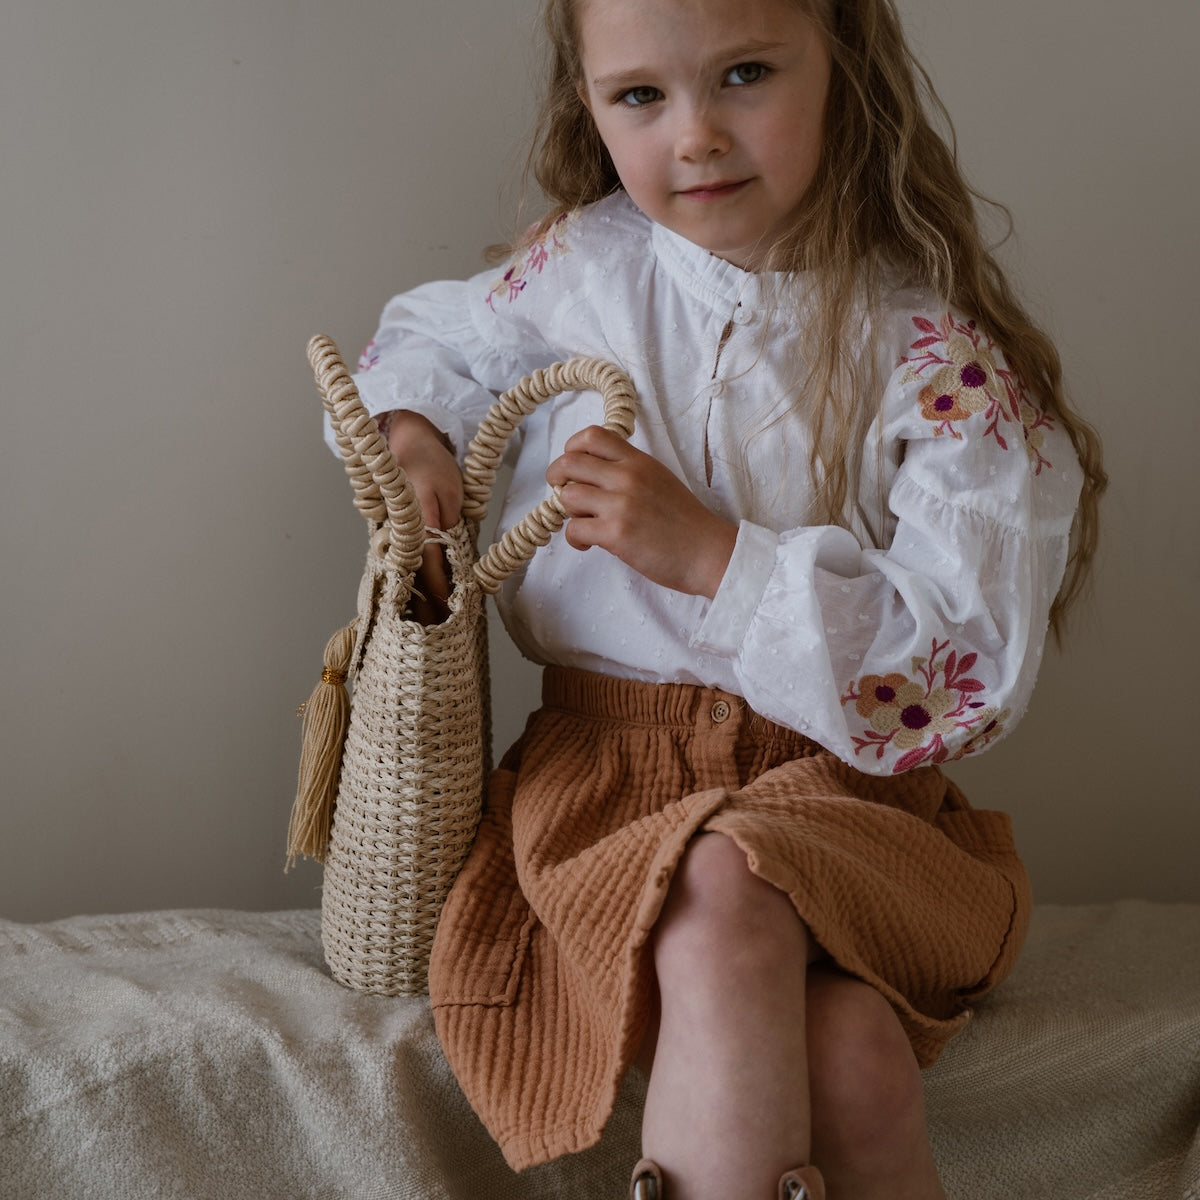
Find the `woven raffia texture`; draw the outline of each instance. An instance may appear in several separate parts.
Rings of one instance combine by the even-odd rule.
[[[321,927],[326,959],[335,978],[356,990],[385,995],[417,995],[426,992],[430,950],[441,909],[477,832],[491,751],[484,594],[493,592],[562,526],[567,516],[556,496],[549,497],[478,561],[475,543],[507,439],[522,419],[540,403],[566,390],[597,390],[603,396],[606,427],[628,438],[633,428],[635,393],[627,374],[603,360],[576,359],[535,372],[499,397],[468,449],[464,465],[464,520],[447,533],[426,532],[415,495],[365,408],[332,340],[320,335],[310,342],[309,355],[360,508],[371,530],[367,558],[359,592],[356,642],[351,660],[353,695],[325,861]],[[427,535],[443,543],[452,583],[448,617],[425,626],[408,615],[417,569]]]
[[[475,556],[471,529],[461,523],[445,537],[453,580],[449,618],[433,627],[404,618],[409,589],[375,558],[369,559],[360,604],[360,627],[367,629],[354,682],[352,716],[346,739],[322,894],[322,934],[327,961],[336,979],[359,990],[388,995],[424,993],[430,947],[443,902],[473,840],[479,822],[487,746],[486,630],[479,587],[466,585]]]

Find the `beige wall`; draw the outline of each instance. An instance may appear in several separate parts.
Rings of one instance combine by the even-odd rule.
[[[280,873],[299,729],[293,709],[310,687],[325,637],[350,614],[364,545],[342,472],[323,447],[302,349],[309,333],[325,329],[351,350],[368,337],[386,296],[425,278],[474,270],[480,247],[508,231],[514,161],[524,129],[534,48],[534,0],[356,0],[340,5],[259,0],[33,0],[8,6],[0,35],[1,638],[0,916],[36,920],[74,912],[188,906],[276,907],[317,903],[318,869]],[[1197,429],[1195,196],[1199,193],[1196,0],[1165,0],[1148,28],[1134,6],[1018,0],[1001,6],[906,0],[912,30],[958,122],[964,159],[978,184],[1013,207],[1020,236],[1011,258],[1061,342],[1080,402],[1105,432],[1113,481],[1097,596],[1064,654],[1052,656],[1028,721],[1005,745],[959,772],[979,802],[1011,808],[1042,899],[1080,901],[1122,896],[1200,900],[1195,864],[1200,812],[1190,761],[1197,655]],[[517,729],[532,694],[532,672],[501,652],[496,670],[502,738]]]

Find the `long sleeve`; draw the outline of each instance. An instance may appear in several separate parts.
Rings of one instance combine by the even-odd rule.
[[[463,281],[437,281],[391,299],[384,310],[378,330],[361,355],[354,378],[366,408],[373,415],[404,408],[424,414],[461,449],[497,394],[534,367],[553,361],[539,353],[537,337],[513,338],[511,347],[488,340],[480,326],[478,294],[486,291],[493,272]],[[326,440],[334,444],[326,421]]]
[[[581,289],[581,256],[571,254],[565,234],[574,220],[568,215],[523,247],[503,267],[490,268],[467,280],[430,282],[393,298],[384,309],[377,332],[362,353],[354,379],[366,408],[373,414],[406,408],[428,417],[461,452],[495,397],[531,372],[573,354],[585,352],[583,331],[554,340],[564,321],[563,297]],[[326,439],[334,445],[327,421]]]
[[[877,306],[872,341],[884,394],[861,398],[877,416],[862,449],[862,477],[851,481],[865,510],[882,497],[887,511],[867,527],[851,511],[839,525],[808,525],[815,496],[807,467],[812,434],[804,407],[794,401],[802,314],[810,279],[749,274],[650,222],[619,193],[552,226],[507,264],[460,283],[431,283],[390,301],[355,378],[370,412],[412,409],[428,417],[462,452],[494,396],[534,369],[574,355],[597,355],[625,367],[640,394],[633,442],[673,471],[710,509],[740,526],[733,558],[713,601],[657,587],[604,551],[579,552],[557,537],[505,583],[498,608],[519,649],[531,660],[661,683],[697,683],[736,692],[764,716],[805,733],[864,771],[887,774],[977,751],[1011,729],[1027,705],[1041,656],[1052,601],[1062,578],[1082,475],[1068,436],[1030,398],[984,332],[915,291],[896,291]],[[560,396],[525,421],[498,527],[501,533],[546,495],[545,471],[574,432],[601,419],[596,396]]]
[[[802,527],[781,534],[744,522],[726,579],[693,639],[693,646],[729,659],[748,703],[767,717],[809,734],[847,761],[870,773],[891,773],[977,751],[1015,724],[1028,702],[1044,643],[1050,606],[1064,571],[1069,533],[1081,477],[1070,442],[1029,398],[986,337],[968,321],[922,314],[909,317],[909,343],[886,388],[882,437],[897,464],[887,495],[894,527],[886,547],[869,546],[841,527]]]

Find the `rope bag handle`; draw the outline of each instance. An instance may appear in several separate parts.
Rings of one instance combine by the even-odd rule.
[[[530,374],[496,400],[468,447],[463,470],[464,497],[463,514],[469,521],[483,521],[506,443],[522,420],[543,402],[565,391],[584,390],[599,392],[604,402],[604,427],[626,439],[633,433],[636,393],[629,375],[611,363],[599,358],[577,357]],[[473,569],[482,591],[491,594],[559,530],[568,517],[557,494],[551,494],[483,554]]]
[[[381,527],[372,540],[375,551],[388,568],[399,569],[410,584],[420,563],[426,535],[419,503],[408,479],[393,457],[373,418],[368,413],[333,340],[318,334],[309,343],[308,354],[354,493],[354,502],[368,521]],[[599,391],[604,403],[604,427],[627,439],[633,431],[636,392],[628,374],[604,359],[579,357],[534,372],[502,394],[492,406],[468,448],[463,467],[464,518],[478,523],[483,520],[506,444],[521,421],[541,403],[567,390]],[[550,495],[487,550],[473,568],[481,590],[491,594],[566,522],[566,513],[557,495]]]
[[[355,505],[373,527],[372,550],[388,570],[398,571],[402,588],[411,592],[427,534],[415,490],[392,456],[374,418],[368,414],[334,342],[323,334],[310,340],[307,353],[353,489]],[[322,678],[301,710],[304,720],[297,791],[288,830],[288,866],[302,853],[323,862],[328,845],[350,708],[346,684],[358,634],[356,621],[334,634],[325,647]],[[507,441],[522,419],[549,397],[571,389],[599,391],[604,399],[605,427],[627,438],[633,430],[635,391],[627,375],[602,359],[577,358],[533,373],[497,398],[468,448],[464,464],[464,520],[478,523],[483,519]],[[472,565],[479,591],[491,593],[561,527],[567,516],[556,495],[551,495]]]
[[[326,335],[315,335],[308,344],[308,358],[352,486],[354,503],[367,520],[382,527],[373,540],[374,550],[389,569],[399,569],[406,579],[414,576],[421,559],[426,534],[420,507],[410,482],[395,463],[373,417],[368,414],[335,343]]]

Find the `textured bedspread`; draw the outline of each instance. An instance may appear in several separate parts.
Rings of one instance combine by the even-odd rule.
[[[593,1150],[517,1176],[509,1171],[460,1095],[435,1041],[427,1001],[362,997],[330,981],[321,961],[317,912],[180,911],[73,919],[37,926],[0,922],[0,1196],[7,1200],[336,1200],[619,1200],[637,1152],[638,1082],[631,1081],[602,1144]],[[951,1200],[1200,1200],[1200,907],[1126,903],[1090,907],[1040,907],[1018,970],[926,1078],[935,1144]]]

